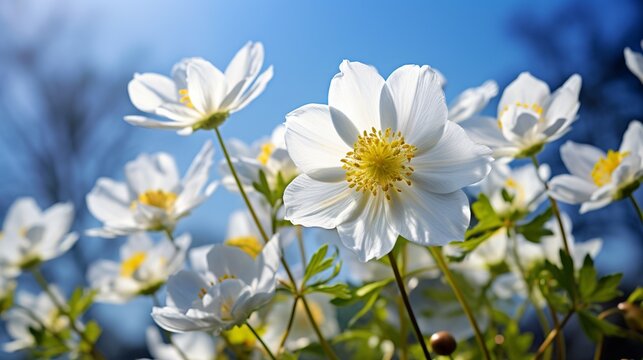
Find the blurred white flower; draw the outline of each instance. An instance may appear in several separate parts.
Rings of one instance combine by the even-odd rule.
[[[3,344],[3,350],[7,352],[13,352],[29,348],[35,344],[35,340],[29,328],[42,330],[42,325],[45,325],[46,330],[58,333],[68,329],[70,324],[68,318],[62,315],[47,293],[43,292],[36,296],[25,292],[18,292],[15,301],[21,308],[13,308],[5,314],[4,319],[6,323],[6,328],[8,333],[13,340],[7,343]],[[56,285],[49,288],[60,303],[65,303],[64,299]]]
[[[294,301],[292,297],[288,297],[285,301],[276,302],[271,308],[265,320],[266,327],[265,334],[262,336],[264,340],[273,351],[277,351],[280,343],[287,327]],[[336,307],[330,303],[331,297],[323,294],[315,293],[305,296],[316,324],[319,324],[322,335],[327,339],[332,338],[339,333],[339,325],[337,319]],[[292,326],[288,337],[285,343],[285,348],[290,351],[294,351],[307,346],[312,343],[317,341],[317,337],[315,332],[306,313],[303,303],[298,301]]]
[[[547,180],[550,175],[550,169],[548,165],[541,165],[537,173],[535,169],[532,165],[526,165],[513,169],[505,162],[496,161],[492,165],[492,169],[488,176],[479,184],[480,191],[488,197],[490,202],[496,213],[502,216],[508,216],[516,212],[528,214],[537,208],[546,197],[544,185],[540,179]],[[510,197],[511,202],[503,198],[503,188]]]
[[[175,129],[180,135],[188,135],[199,129],[212,129],[222,124],[229,115],[242,109],[262,93],[273,74],[272,66],[259,75],[264,59],[264,50],[261,43],[249,42],[238,51],[223,73],[209,62],[201,58],[186,58],[172,68],[172,78],[153,73],[136,74],[128,86],[129,96],[134,106],[141,111],[170,120],[165,121],[134,115],[125,117],[125,121],[135,125],[150,128]]]
[[[151,295],[166,282],[169,276],[175,273],[182,268],[191,239],[188,234],[177,237],[174,242],[164,237],[155,245],[146,233],[139,233],[129,236],[127,243],[120,248],[120,261],[100,260],[92,264],[88,272],[88,281],[91,287],[97,290],[96,301],[111,303],[124,303],[140,295]]]
[[[188,360],[213,360],[217,358],[215,338],[209,334],[204,332],[192,332],[173,335],[172,339],[173,345],[165,343],[158,328],[153,326],[149,326],[146,331],[146,342],[150,353],[155,360],[171,360],[182,359],[182,355],[177,350],[174,345],[186,356]]]
[[[579,144],[569,141],[562,146],[560,151],[562,159],[570,173],[554,177],[550,183],[550,192],[553,197],[561,201],[572,204],[582,204],[580,209],[581,213],[601,208],[612,202],[630,194],[638,188],[643,177],[643,125],[638,121],[634,120],[629,125],[625,133],[619,151],[608,150],[607,154],[595,147],[590,145]]]
[[[87,230],[88,235],[110,238],[142,231],[172,231],[179,219],[189,214],[189,212],[208,198],[215,191],[216,183],[207,184],[209,171],[213,161],[214,148],[209,140],[204,145],[193,161],[184,178],[180,180],[174,159],[166,153],[157,153],[152,155],[142,154],[137,159],[126,164],[125,169],[126,182],[118,182],[108,178],[99,178],[95,186],[87,196],[88,210],[103,223],[102,228]]]
[[[165,307],[153,307],[152,317],[159,326],[171,332],[208,331],[218,333],[244,323],[254,311],[266,305],[274,295],[276,284],[276,274],[280,259],[279,239],[274,235],[255,260],[240,248],[223,245],[214,245],[207,255],[207,272],[182,271],[170,277],[167,283],[167,303]]]
[[[399,235],[422,245],[442,245],[455,240],[462,240],[470,218],[468,201],[461,188],[481,180],[489,172],[490,150],[471,141],[460,126],[447,120],[447,110],[443,92],[435,74],[428,66],[407,65],[395,70],[385,81],[372,66],[345,60],[330,85],[328,105],[308,104],[288,114],[286,122],[286,142],[289,154],[302,173],[287,188],[284,195],[286,218],[294,223],[309,227],[336,228],[344,245],[356,253],[361,261],[382,257],[391,251]]]
[[[486,117],[476,117],[461,123],[473,140],[481,144],[491,147],[496,158],[514,158],[527,157],[538,153],[545,144],[558,139],[571,130],[570,126],[575,120],[580,105],[578,99],[581,86],[581,78],[578,74],[573,75],[552,94],[547,84],[524,71],[505,89],[499,103],[497,119]]]
[[[16,287],[16,282],[12,279],[5,277],[3,273],[0,277],[0,314],[7,310],[12,304],[14,291]]]
[[[498,94],[498,86],[496,82],[492,80],[487,80],[480,86],[467,89],[458,95],[450,104],[448,110],[448,119],[455,122],[460,122],[469,119],[478,114],[486,107],[490,100]]]
[[[624,53],[625,61],[627,66],[634,75],[643,83],[643,54],[632,51],[629,47],[624,49]],[[643,39],[641,42],[641,48],[643,48]]]
[[[3,276],[17,276],[22,269],[37,265],[41,262],[55,258],[65,253],[74,245],[78,238],[77,233],[69,233],[74,217],[74,210],[71,203],[59,203],[52,206],[43,212],[38,206],[33,198],[19,198],[11,206],[4,221],[2,232],[0,232],[0,268]]]
[[[279,183],[278,178],[280,175],[282,180],[286,184],[300,173],[288,154],[285,145],[284,137],[285,133],[285,125],[280,125],[273,130],[270,139],[261,139],[249,145],[237,139],[233,139],[228,142],[228,148],[233,163],[246,192],[251,192],[256,191],[252,183],[260,183],[259,174],[260,170],[264,172],[265,176],[270,188],[274,190]],[[236,192],[238,188],[235,181],[230,172],[228,164],[223,160],[220,165],[220,172],[222,176],[222,183],[228,190]]]

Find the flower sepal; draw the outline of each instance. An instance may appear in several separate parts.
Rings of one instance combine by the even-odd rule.
[[[620,200],[626,198],[630,196],[639,188],[641,182],[641,178],[636,180],[623,186],[618,188],[616,192],[614,193],[613,198],[615,200]]]
[[[229,111],[224,111],[222,112],[217,112],[210,115],[201,121],[197,123],[192,126],[192,130],[196,131],[197,130],[213,130],[217,128],[224,123],[229,116],[230,115]]]
[[[517,159],[528,158],[538,155],[543,149],[545,144],[544,143],[540,143],[531,146],[521,151],[515,155],[516,160]]]

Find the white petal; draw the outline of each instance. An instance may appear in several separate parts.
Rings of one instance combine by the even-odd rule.
[[[87,205],[90,212],[98,219],[103,222],[110,223],[133,224],[131,217],[130,205],[132,201],[127,185],[108,178],[99,178],[94,187],[86,197]]]
[[[343,181],[334,183],[322,182],[314,179],[305,174],[297,176],[288,186],[284,194],[284,204],[286,211],[285,218],[296,224],[308,227],[320,227],[328,229],[334,228],[353,212],[357,205],[358,199],[362,196],[358,192],[348,187],[348,183]]]
[[[623,139],[619,151],[622,152],[628,152],[639,155],[639,157],[643,158],[643,125],[637,120],[632,120],[629,125],[627,129],[624,134]]]
[[[336,74],[331,81],[328,98],[328,105],[339,110],[347,116],[355,125],[358,131],[370,130],[373,127],[380,128],[381,124],[380,119],[380,96],[385,82],[374,67],[357,62],[351,62],[345,59],[340,65],[340,73]]]
[[[171,103],[167,103],[162,105],[156,110],[156,114],[160,116],[165,117],[176,122],[183,124],[184,127],[188,127],[198,122],[203,119],[204,113],[183,104]]]
[[[559,127],[560,131],[564,130],[568,126],[567,121],[570,125],[575,119],[580,105],[578,99],[578,95],[568,88],[561,87],[551,96],[551,102],[545,110],[544,116],[547,126],[551,126],[561,119],[565,120],[567,125],[565,126]]]
[[[151,73],[146,73],[142,74],[135,74],[133,79],[128,83],[128,91],[131,101],[136,108],[144,112],[152,113],[160,106],[165,103],[172,102],[176,102],[178,93],[174,83],[170,78],[159,74]]]
[[[213,316],[203,313],[201,317],[189,316],[179,312],[173,308],[168,307],[160,308],[155,306],[152,310],[151,316],[158,326],[166,330],[179,333],[191,331],[202,331],[211,329],[215,321]]]
[[[205,280],[197,273],[183,270],[173,275],[168,279],[167,286],[167,303],[184,311],[192,307],[192,305],[204,287],[206,289],[210,288]]]
[[[129,116],[125,116],[124,119],[127,122],[132,125],[146,128],[161,129],[181,129],[185,127],[190,125],[179,122],[173,121],[162,121],[156,120],[142,116],[131,115]]]
[[[444,93],[434,71],[429,66],[405,65],[395,70],[386,81],[394,100],[398,121],[398,130],[401,131],[407,143],[414,145],[418,148],[418,153],[421,153],[435,145],[442,135],[448,114]]]
[[[478,87],[467,89],[459,95],[450,105],[448,111],[448,116],[450,121],[459,122],[465,120],[477,114],[485,108],[491,98],[495,97],[498,93],[498,86],[496,82],[492,80],[488,80]]]
[[[214,148],[211,141],[207,141],[203,146],[192,162],[186,174],[181,182],[182,190],[177,199],[175,206],[175,210],[179,215],[191,209],[194,202],[198,200],[200,194],[209,177],[209,172],[213,162]]]
[[[236,103],[233,102],[230,106],[230,112],[232,113],[240,110],[246,107],[246,106],[260,95],[261,95],[272,78],[274,72],[272,66],[269,66],[268,69],[258,76],[251,88],[247,90],[247,92],[240,97]]]
[[[602,157],[607,156],[604,152],[598,148],[591,145],[581,144],[572,141],[568,141],[561,146],[560,153],[562,159],[565,165],[571,174],[582,179],[591,180],[591,173],[597,161]]]
[[[226,79],[221,71],[205,60],[198,59],[190,62],[187,67],[187,84],[189,97],[191,102],[197,110],[205,114],[209,114],[219,111],[219,107],[225,96],[227,87]]]
[[[627,66],[634,75],[639,78],[639,79],[643,84],[643,54],[632,51],[628,46],[624,51],[625,62]]]
[[[544,105],[550,93],[549,86],[544,82],[536,78],[527,72],[523,72],[511,83],[506,87],[500,100],[498,108],[498,114],[502,113],[503,109],[508,106],[514,105],[518,102],[530,105],[535,104],[542,106]]]
[[[340,160],[345,157],[347,152],[352,151],[340,138],[333,125],[328,107],[324,105],[308,104],[286,115],[286,131],[285,140],[289,155],[300,170],[311,177],[321,180],[340,180],[344,175]]]
[[[22,229],[30,227],[33,224],[39,221],[42,217],[42,213],[35,200],[32,198],[23,197],[14,201],[9,209],[3,224],[3,231],[18,234]]]
[[[154,190],[175,191],[179,183],[178,171],[174,159],[169,155],[165,153],[158,153],[150,155],[146,154],[141,154],[134,160],[127,163],[125,167],[125,174],[129,185],[138,195],[149,190]]]
[[[63,237],[63,236],[69,232],[74,219],[74,206],[70,203],[58,203],[47,209],[44,213],[44,219],[47,229],[45,236],[42,240],[43,244],[57,244]]]
[[[594,184],[582,178],[575,176],[563,174],[555,177],[549,182],[550,194],[556,199],[571,204],[579,204],[590,200],[592,194],[597,188]]]
[[[504,137],[496,119],[489,117],[475,116],[458,124],[465,129],[467,134],[473,141],[479,144],[489,146],[494,152],[494,156],[497,156],[497,153],[506,151],[513,148],[513,145]]]
[[[342,242],[346,247],[357,255],[360,261],[366,262],[372,259],[378,259],[389,253],[393,248],[397,240],[398,234],[390,222],[391,217],[389,213],[388,205],[383,193],[381,191],[377,196],[367,195],[368,198],[361,211],[355,211],[353,215],[337,226],[338,233]]]
[[[225,70],[225,75],[228,86],[235,86],[239,83],[248,78],[253,79],[256,77],[260,70],[264,60],[264,49],[261,43],[248,42],[237,52]],[[239,93],[242,93],[250,83],[246,82],[246,86],[239,89]]]
[[[439,193],[450,193],[482,180],[490,172],[491,151],[488,147],[476,144],[471,140],[460,126],[452,122],[448,122],[445,127],[444,135],[433,148],[416,158],[412,159],[411,164],[415,169],[411,179],[418,186],[429,191]]]
[[[227,278],[233,276],[242,280],[249,285],[256,276],[255,269],[255,264],[253,259],[245,252],[236,246],[218,245],[214,245],[207,255],[208,270],[219,279]]]
[[[464,192],[460,190],[446,194],[431,193],[419,187],[412,186],[399,194],[395,194],[393,201],[394,202],[392,215],[394,219],[393,225],[406,239],[425,246],[442,246],[454,241],[462,241],[470,220],[469,202]]]

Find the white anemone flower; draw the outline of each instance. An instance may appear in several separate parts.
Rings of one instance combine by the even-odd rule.
[[[14,291],[16,287],[16,282],[12,279],[5,277],[3,273],[0,277],[0,315],[11,306],[13,301],[13,297]]]
[[[141,111],[170,120],[163,121],[142,116],[126,116],[124,120],[131,124],[149,128],[174,129],[181,135],[188,135],[199,129],[214,129],[223,123],[229,115],[242,109],[262,93],[273,75],[272,66],[259,75],[264,59],[264,49],[261,43],[248,42],[244,47],[240,49],[223,72],[207,61],[201,58],[186,58],[172,68],[172,78],[153,73],[136,74],[128,86],[129,96],[134,106]]]
[[[343,244],[356,253],[361,261],[382,257],[391,251],[399,235],[422,245],[442,245],[455,240],[462,240],[471,218],[467,198],[461,189],[482,179],[489,172],[490,150],[471,141],[460,126],[447,120],[447,109],[443,92],[433,70],[427,66],[408,65],[399,67],[385,81],[373,67],[361,63],[345,61],[340,65],[340,72],[331,80],[328,105],[308,104],[288,114],[286,121],[286,143],[289,154],[302,173],[289,184],[284,195],[286,218],[294,223],[309,227],[336,228]]]
[[[104,224],[102,228],[86,231],[89,235],[110,238],[142,231],[171,231],[179,220],[208,198],[216,188],[216,183],[207,184],[209,173],[213,160],[214,149],[212,143],[208,140],[193,161],[184,178],[180,180],[175,160],[167,153],[158,153],[151,155],[143,154],[133,161],[126,164],[125,169],[126,182],[118,182],[108,178],[99,178],[95,186],[87,196],[87,204],[91,213]]]
[[[165,283],[169,276],[175,273],[182,268],[191,239],[188,233],[178,237],[173,241],[164,237],[156,245],[146,233],[131,234],[127,241],[120,249],[120,261],[100,260],[94,263],[88,271],[88,281],[91,287],[97,290],[96,301],[108,303],[124,303],[140,295],[149,295],[154,293]]]
[[[512,213],[518,212],[526,214],[530,213],[538,207],[546,197],[545,187],[540,179],[547,180],[550,175],[550,169],[548,165],[541,165],[537,173],[533,165],[526,165],[512,169],[506,162],[501,162],[497,161],[492,164],[492,169],[488,176],[479,184],[480,191],[489,198],[490,203],[496,212],[502,216],[508,216]],[[503,198],[503,188],[510,197],[511,202]]]
[[[0,232],[0,268],[5,276],[17,276],[21,270],[55,258],[61,256],[71,248],[78,239],[77,233],[69,233],[74,217],[74,210],[71,203],[58,203],[42,212],[33,198],[19,198],[11,206],[4,221],[2,232]]]
[[[551,94],[548,85],[527,72],[523,72],[504,91],[499,103],[497,119],[481,116],[473,118],[461,124],[474,141],[492,147],[495,158],[516,158],[527,157],[537,154],[545,144],[557,140],[571,130],[570,126],[575,121],[580,104],[578,100],[581,86],[581,77],[575,73],[558,89]]]
[[[259,172],[263,171],[266,177],[267,182],[271,189],[275,189],[278,184],[278,179],[279,175],[286,184],[300,173],[291,159],[286,149],[284,137],[285,133],[285,127],[283,124],[278,126],[274,129],[270,138],[263,138],[248,145],[238,139],[233,139],[228,142],[228,146],[231,158],[246,193],[255,191],[252,183],[260,183]],[[238,192],[238,188],[236,182],[230,172],[227,162],[222,161],[220,165],[220,172],[222,176],[222,184],[230,191]]]
[[[274,236],[255,259],[237,247],[222,245],[214,245],[207,255],[207,272],[181,271],[170,277],[167,283],[167,303],[165,307],[153,307],[152,317],[160,327],[172,332],[207,331],[218,333],[244,323],[253,312],[266,305],[274,296],[276,285],[276,275],[280,260],[279,237]]]
[[[332,298],[326,295],[318,293],[306,295],[306,299],[316,324],[319,324],[320,330],[325,339],[332,338],[339,333],[340,329],[337,319],[337,313],[336,308],[329,302]],[[271,308],[265,320],[266,330],[263,339],[273,351],[277,351],[280,343],[288,325],[288,321],[293,307],[293,298],[290,297],[284,301],[276,302]],[[314,329],[311,325],[302,302],[298,301],[295,311],[293,322],[287,339],[284,345],[287,350],[294,351],[305,347],[317,341],[317,337]]]
[[[635,120],[630,123],[625,133],[619,151],[610,150],[606,153],[596,147],[589,145],[579,144],[569,141],[562,146],[560,151],[562,159],[570,173],[554,177],[550,183],[550,192],[553,197],[561,201],[572,204],[582,204],[579,213],[583,213],[601,208],[630,194],[638,188],[643,177],[643,145],[641,141],[643,137],[643,127],[641,123]]]
[[[172,337],[172,344],[168,344],[164,342],[161,334],[157,327],[151,326],[146,329],[146,341],[149,352],[155,360],[171,360],[182,359],[181,352],[189,360],[212,360],[217,359],[215,338],[209,334],[202,332],[193,332],[177,334]],[[177,352],[176,346],[180,349],[181,353]]]
[[[643,83],[643,54],[632,51],[629,47],[624,49],[624,53],[625,61],[627,66],[634,75]],[[643,39],[641,42],[641,48],[643,48]]]
[[[492,80],[487,80],[480,86],[467,89],[458,95],[454,101],[449,105],[448,112],[448,119],[455,122],[461,122],[479,114],[487,105],[491,99],[495,97],[498,93],[498,86],[496,82]]]
[[[46,292],[42,292],[36,296],[25,292],[18,292],[15,301],[20,307],[13,308],[4,315],[4,319],[6,323],[6,328],[9,335],[13,340],[2,345],[5,352],[14,352],[25,349],[31,348],[36,344],[30,328],[42,330],[42,325],[44,325],[46,330],[58,333],[68,329],[70,324],[68,318],[62,314]],[[59,303],[65,303],[64,297],[56,286],[51,286],[50,288],[53,294],[58,300]]]

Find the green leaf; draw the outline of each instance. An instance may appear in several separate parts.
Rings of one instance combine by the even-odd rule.
[[[478,198],[477,201],[472,204],[472,210],[476,218],[480,222],[493,218],[499,219],[499,218],[492,206],[489,199],[486,195],[481,193]]]
[[[92,305],[94,297],[96,293],[94,290],[88,290],[86,291],[82,288],[76,288],[72,294],[68,302],[69,311],[70,315],[73,319],[77,319],[80,316],[87,311],[88,308]]]
[[[96,321],[91,320],[85,326],[83,339],[85,340],[80,345],[81,351],[86,353],[90,352],[92,348],[100,336],[102,330]]]
[[[503,200],[508,203],[512,203],[515,197],[515,196],[511,194],[504,188],[502,188],[501,193]]]
[[[304,274],[303,283],[304,285],[317,286],[328,282],[337,276],[341,268],[341,262],[336,262],[338,255],[337,248],[333,254],[327,257],[328,248],[328,244],[324,244],[314,253],[309,261]],[[308,284],[308,281],[313,277],[331,268],[333,266],[333,270],[330,275],[322,279],[318,280],[312,284]]]
[[[381,291],[381,287],[380,289],[371,293],[368,297],[363,307],[350,319],[348,323],[348,327],[352,327],[355,323],[367,313],[368,313],[375,304],[379,297]]]
[[[630,295],[627,299],[627,302],[630,303],[637,303],[643,301],[643,287],[637,287]]]
[[[535,217],[527,223],[516,227],[516,231],[524,236],[529,242],[539,243],[542,237],[547,236],[553,235],[553,232],[545,227],[546,222],[552,217],[552,209],[548,208],[547,210]]]
[[[579,279],[578,283],[581,299],[585,300],[596,290],[597,282],[597,272],[595,268],[592,260],[589,254],[585,258],[582,266],[579,272]]]
[[[622,294],[618,287],[622,278],[623,274],[619,273],[604,276],[599,279],[595,291],[585,300],[591,303],[600,303],[609,301],[621,295]]]
[[[472,209],[478,222],[474,227],[468,230],[465,235],[465,241],[457,245],[465,251],[471,251],[481,244],[497,231],[503,227],[503,222],[493,209],[487,196],[483,194],[480,194],[478,200],[472,204]]]
[[[605,320],[599,318],[587,310],[582,310],[578,312],[580,325],[587,336],[595,342],[599,339],[601,335],[612,336],[626,336],[626,331],[613,324],[612,324]]]
[[[336,298],[345,299],[350,299],[352,294],[350,290],[346,284],[340,283],[330,285],[326,284],[321,284],[313,286],[308,287],[306,290],[307,293],[317,292],[332,295]]]

